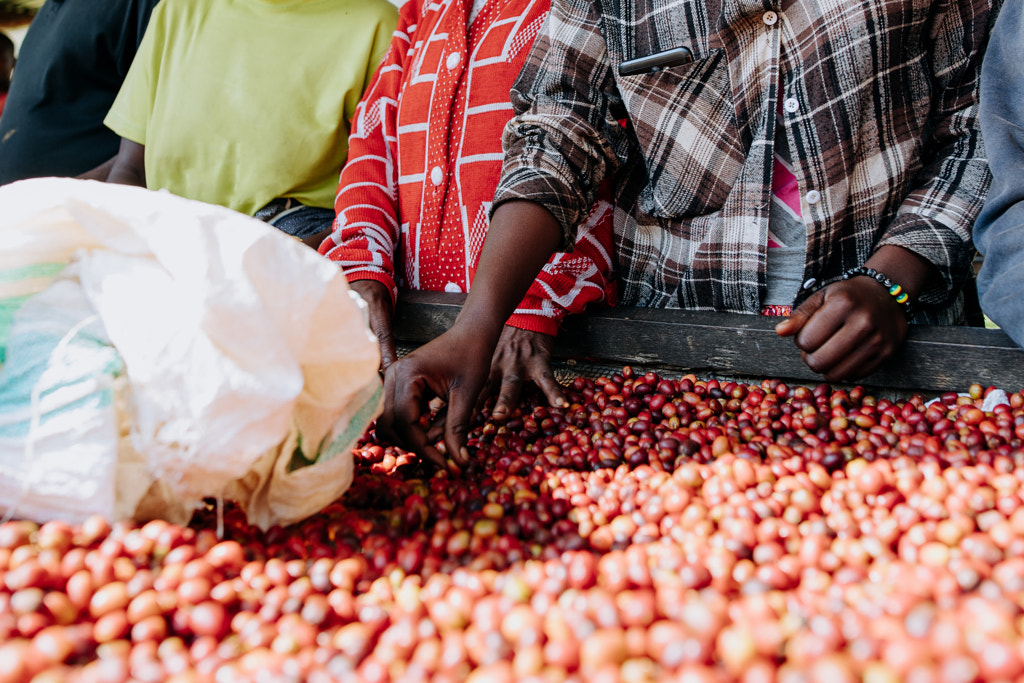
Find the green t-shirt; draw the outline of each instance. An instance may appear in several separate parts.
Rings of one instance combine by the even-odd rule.
[[[292,197],[309,206],[332,208],[340,171],[346,157],[349,122],[366,85],[384,56],[397,20],[397,9],[386,0],[165,0],[158,5],[125,82],[104,122],[120,136],[144,145],[147,187],[235,209],[250,215],[277,197]]]

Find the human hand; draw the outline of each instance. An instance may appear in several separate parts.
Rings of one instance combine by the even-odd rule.
[[[498,397],[491,415],[496,419],[505,420],[518,402],[524,380],[532,381],[541,389],[550,405],[557,407],[565,404],[563,389],[554,378],[551,368],[551,355],[555,337],[538,332],[521,329],[505,325],[492,358],[489,380],[481,399],[497,391]]]
[[[357,292],[368,305],[370,327],[377,338],[381,354],[381,372],[385,371],[398,358],[392,333],[391,319],[392,315],[392,305],[390,293],[385,285],[375,280],[359,280],[350,283],[350,288]]]
[[[385,375],[385,405],[376,427],[377,433],[386,440],[408,450],[414,451],[440,467],[445,467],[445,458],[432,443],[443,432],[446,452],[460,465],[468,464],[469,454],[466,448],[466,439],[474,406],[488,376],[493,345],[472,334],[462,334],[455,328],[390,365]],[[439,398],[448,405],[441,424],[424,425],[422,419],[431,413],[430,403]]]
[[[878,282],[867,276],[859,276],[834,283],[818,291],[794,311],[791,317],[775,326],[776,332],[782,337],[793,336],[804,361],[811,370],[824,376],[827,381],[854,380],[869,375],[901,345],[907,333],[907,320],[900,306]]]
[[[492,219],[469,295],[452,328],[435,340],[389,366],[385,375],[385,406],[377,425],[378,434],[398,445],[414,451],[440,466],[445,466],[444,456],[432,445],[433,436],[443,429],[445,449],[458,464],[468,464],[469,458],[466,442],[471,416],[481,391],[488,378],[494,352],[502,335],[504,324],[546,261],[558,246],[562,236],[561,226],[544,207],[527,201],[511,201],[501,205]],[[442,399],[448,406],[442,425],[425,426],[421,421],[428,413],[433,399]]]

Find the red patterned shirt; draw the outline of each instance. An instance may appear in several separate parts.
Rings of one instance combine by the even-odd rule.
[[[319,249],[343,267],[350,281],[372,279],[384,283],[397,297],[397,287],[465,293],[472,281],[488,225],[488,217],[502,165],[501,133],[513,114],[508,93],[548,12],[549,0],[488,0],[470,24],[467,20],[471,0],[409,1],[403,7],[389,51],[357,109],[350,138],[349,158],[341,174],[333,233]],[[612,208],[608,201],[597,201],[571,252],[555,254],[542,271],[508,323],[521,328],[554,335],[564,314],[581,312],[587,303],[610,299]]]

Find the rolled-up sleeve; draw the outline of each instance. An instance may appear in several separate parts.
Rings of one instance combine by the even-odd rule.
[[[504,163],[492,210],[509,200],[527,200],[543,205],[561,224],[563,231],[562,251],[572,251],[578,226],[586,220],[602,183],[618,166],[622,146],[628,144],[613,112],[618,98],[595,8],[585,0],[555,0],[547,21],[511,93],[516,115],[505,128],[503,137]]]

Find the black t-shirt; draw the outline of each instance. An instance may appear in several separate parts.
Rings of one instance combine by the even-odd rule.
[[[103,125],[103,121],[121,86],[144,33],[151,11],[159,0],[46,0],[29,27],[22,45],[7,101],[0,122],[0,185],[30,177],[78,175],[101,164],[116,154],[119,147],[119,137]]]

